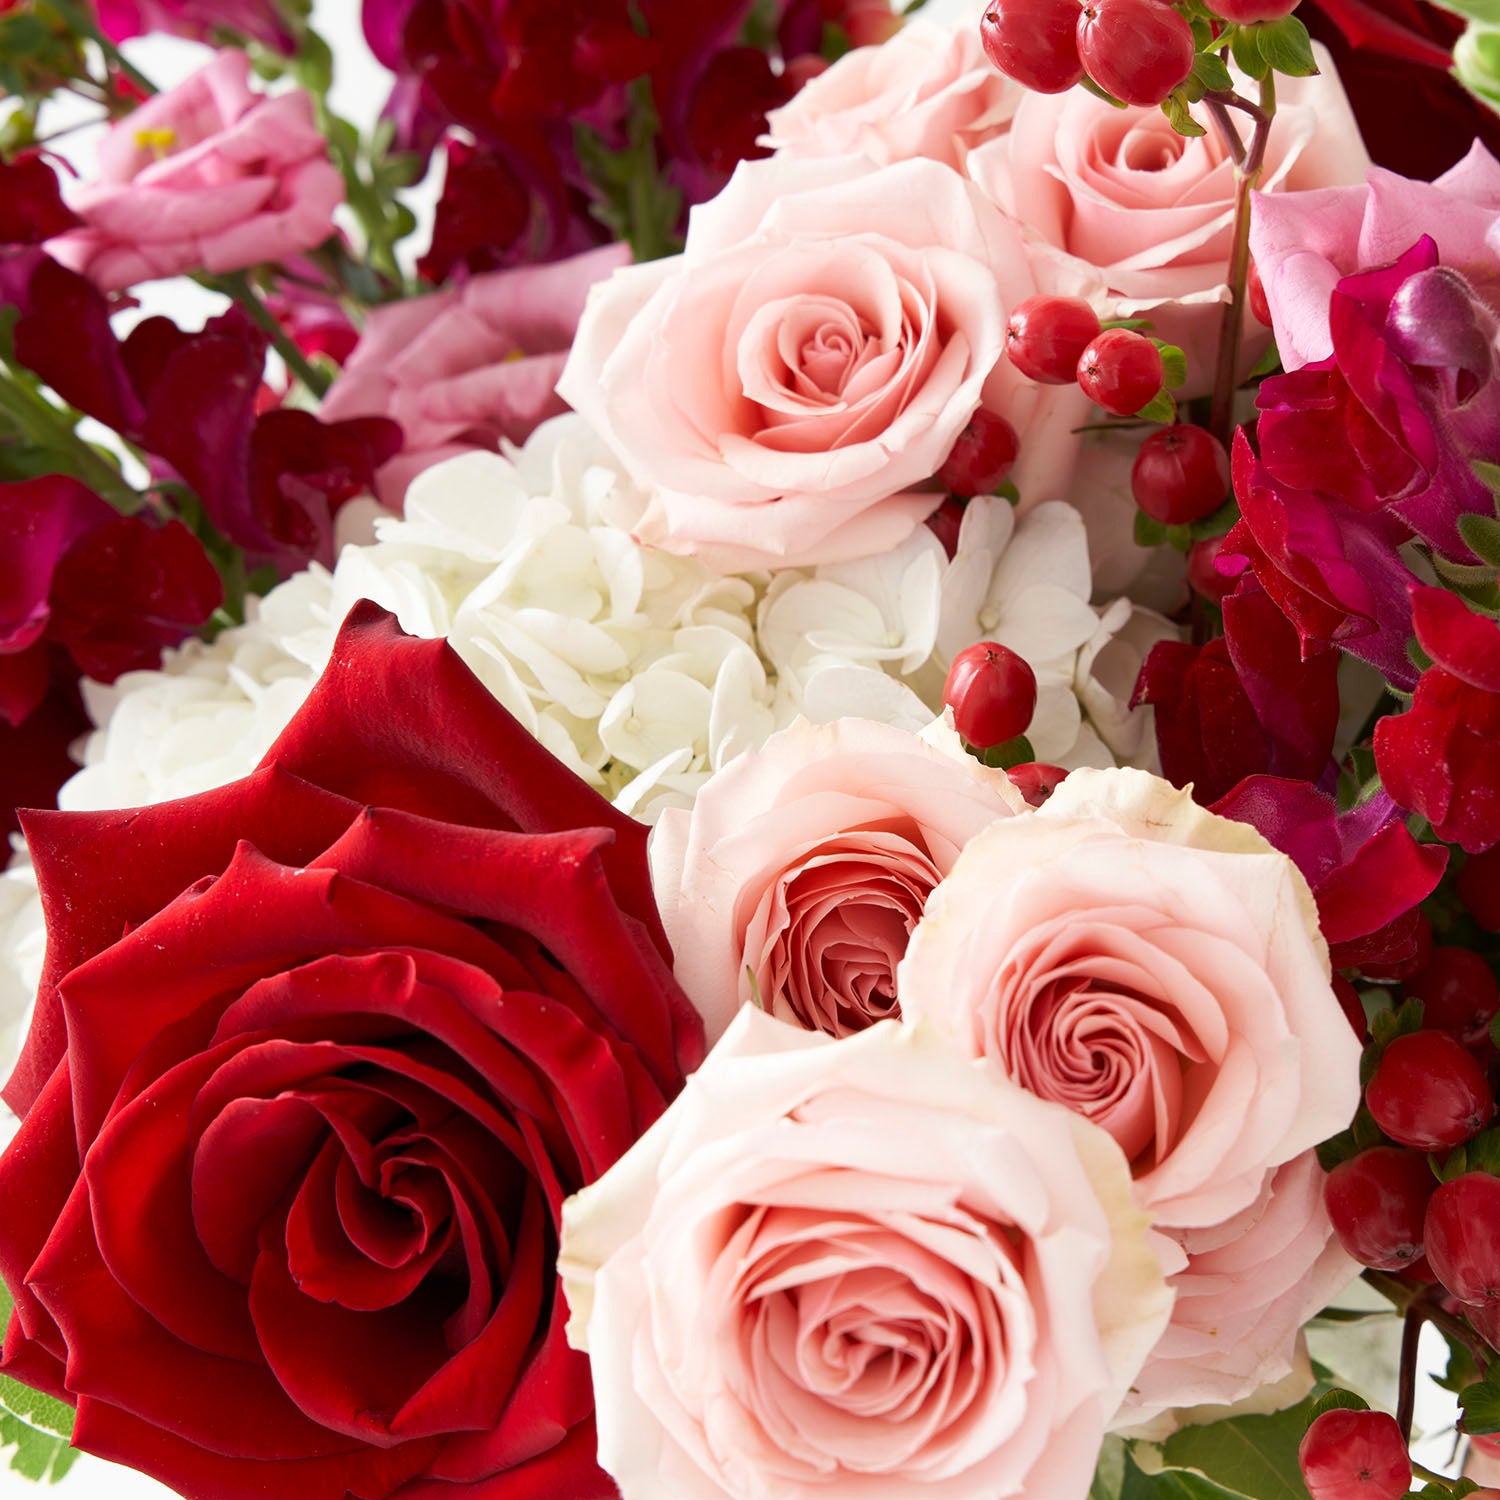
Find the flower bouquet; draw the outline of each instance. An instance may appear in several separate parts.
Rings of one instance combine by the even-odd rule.
[[[66,1476],[78,1452],[128,1466],[193,1500],[1006,1500],[1459,1500],[1500,1465],[1500,343],[1500,34],[1481,0],[919,0],[900,15],[879,0],[368,0],[360,18],[277,0],[0,0],[0,804],[12,853],[1,879],[0,1431],[13,1485]],[[341,69],[364,48],[380,99],[340,94]],[[76,1469],[103,1496],[125,1475]]]

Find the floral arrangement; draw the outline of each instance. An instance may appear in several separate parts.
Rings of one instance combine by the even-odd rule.
[[[331,103],[340,52],[290,0],[0,0],[0,805],[12,851],[1,877],[0,1436],[18,1476],[61,1481],[80,1452],[131,1466],[192,1500],[447,1500],[1298,1500],[1492,1499],[1500,1459],[1500,156],[1494,15],[1411,0],[917,0],[363,0],[363,33],[390,84],[379,122],[362,131]],[[136,39],[165,32],[199,47],[195,68],[160,88]],[[183,278],[218,299],[200,327],[142,305]],[[90,110],[91,157],[57,110]]]

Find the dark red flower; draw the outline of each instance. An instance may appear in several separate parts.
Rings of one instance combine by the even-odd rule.
[[[164,646],[174,644],[206,621],[222,601],[222,584],[200,541],[179,521],[119,514],[84,485],[64,476],[0,484],[0,715],[17,725],[39,704],[51,675],[46,663],[48,645],[64,648],[78,672],[109,683],[123,672],[157,665]],[[30,682],[31,693],[16,684]]]
[[[1377,765],[1385,789],[1402,806],[1428,819],[1437,835],[1475,855],[1500,843],[1500,623],[1471,612],[1462,602],[1433,587],[1413,589],[1414,615],[1418,640],[1435,664],[1422,673],[1408,711],[1381,719],[1373,736]]]
[[[1306,0],[1298,12],[1315,38],[1329,47],[1339,80],[1349,99],[1371,158],[1379,165],[1404,176],[1431,180],[1462,159],[1477,136],[1493,151],[1500,152],[1500,115],[1464,88],[1452,74],[1452,47],[1466,25],[1460,15],[1420,0]],[[1396,97],[1403,101],[1403,109],[1390,108]],[[1410,128],[1411,119],[1421,119],[1421,129]]]
[[[332,519],[342,501],[369,487],[375,470],[400,450],[400,429],[384,419],[328,424],[307,413],[259,411],[268,339],[237,308],[209,320],[199,332],[186,332],[164,317],[146,318],[120,343],[112,333],[109,304],[92,284],[36,250],[0,263],[0,302],[11,301],[21,310],[13,331],[16,356],[65,400],[147,451],[196,492],[215,528],[249,555],[252,566],[267,562],[288,574],[313,559],[332,564]]]
[[[0,245],[33,245],[80,225],[81,221],[63,202],[55,171],[39,150],[20,152],[8,161],[0,160]]]
[[[79,768],[69,755],[70,745],[92,727],[78,692],[76,672],[69,669],[62,651],[45,651],[39,655],[44,677],[41,702],[17,725],[0,712],[0,842],[19,830],[19,808],[55,806],[59,789]],[[0,655],[0,681],[5,677],[7,658]]]
[[[198,539],[181,522],[143,516],[122,516],[82,484],[64,475],[0,485],[0,831],[14,831],[18,806],[52,806],[59,787],[76,768],[66,756],[69,742],[88,727],[76,686],[80,673],[108,683],[125,671],[156,666],[162,651],[205,623],[222,601],[221,579]]]
[[[1416,580],[1397,550],[1414,535],[1459,563],[1477,562],[1457,530],[1463,514],[1491,510],[1491,494],[1474,473],[1472,460],[1500,458],[1500,380],[1495,379],[1496,320],[1459,275],[1437,264],[1434,242],[1425,236],[1394,264],[1342,277],[1330,300],[1331,358],[1261,383],[1254,447],[1243,428],[1236,435],[1233,458],[1234,486],[1242,517],[1222,544],[1221,557],[1241,557],[1294,626],[1309,654],[1335,644],[1376,666],[1395,685],[1408,689],[1417,678],[1404,648],[1412,630],[1408,589]]]
[[[1252,825],[1299,866],[1317,901],[1320,923],[1335,969],[1360,968],[1365,961],[1391,966],[1416,956],[1416,908],[1436,887],[1448,862],[1448,851],[1440,845],[1420,844],[1412,837],[1391,797],[1381,792],[1339,815],[1333,797],[1306,782],[1259,775],[1248,778],[1212,806],[1214,812]]]
[[[1336,652],[1323,652],[1303,660],[1295,632],[1264,592],[1244,582],[1237,593],[1224,601],[1226,634],[1200,647],[1178,642],[1161,642],[1153,648],[1142,668],[1133,701],[1153,705],[1163,774],[1177,786],[1192,784],[1195,799],[1207,806],[1217,802],[1245,777],[1263,773],[1316,782],[1328,764],[1339,711]]]
[[[564,769],[495,702],[446,644],[403,638],[388,615],[365,603],[351,613],[312,697],[252,777],[208,794],[122,813],[29,815],[26,822],[49,926],[48,958],[26,1051],[5,1095],[25,1116],[0,1165],[0,1267],[17,1303],[5,1340],[5,1372],[77,1403],[74,1445],[154,1474],[185,1494],[327,1500],[476,1493],[603,1500],[615,1491],[596,1463],[588,1363],[566,1344],[556,1265],[562,1199],[602,1173],[657,1116],[702,1054],[702,1024],[673,980],[645,863],[645,833]]]

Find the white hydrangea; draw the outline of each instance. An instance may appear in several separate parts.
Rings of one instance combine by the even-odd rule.
[[[1139,663],[1151,643],[1177,633],[1167,620],[1119,599],[1101,613],[1088,602],[1093,590],[1087,534],[1078,510],[1059,501],[1045,502],[1021,516],[1003,499],[977,498],[966,507],[952,561],[930,531],[921,527],[903,546],[882,557],[777,574],[764,596],[758,623],[761,648],[778,679],[777,723],[802,715],[820,724],[853,713],[919,729],[940,710],[943,681],[954,655],[977,640],[995,640],[1026,658],[1037,676],[1039,702],[1027,735],[1039,759],[1067,767],[1124,763],[1154,766],[1155,745],[1147,714],[1128,707]]]
[[[580,417],[548,423],[509,457],[471,453],[424,472],[408,492],[405,518],[379,520],[373,545],[345,547],[332,574],[316,566],[270,591],[245,625],[169,653],[160,671],[129,674],[110,688],[90,688],[87,705],[101,728],[86,745],[84,770],[66,786],[62,805],[88,809],[152,802],[204,790],[250,772],[292,716],[327,662],[340,622],[356,600],[369,597],[392,611],[409,634],[447,639],[501,703],[570,768],[631,812],[652,816],[669,802],[686,802],[709,773],[771,732],[773,688],[754,640],[755,579],[716,576],[694,561],[642,547],[606,518],[628,502],[629,481]]]

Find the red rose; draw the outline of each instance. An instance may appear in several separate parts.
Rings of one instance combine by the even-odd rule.
[[[403,638],[388,615],[366,603],[352,611],[315,693],[251,778],[199,797],[122,813],[29,815],[26,823],[49,921],[48,963],[27,1048],[6,1095],[25,1119],[0,1164],[0,1266],[16,1300],[2,1361],[7,1373],[77,1403],[76,1446],[151,1473],[189,1496],[431,1500],[466,1485],[509,1500],[613,1495],[597,1464],[587,1361],[566,1347],[555,1266],[561,1200],[606,1169],[658,1114],[702,1055],[701,1024],[673,980],[643,856],[646,835],[566,771],[502,710],[445,644]]]

